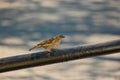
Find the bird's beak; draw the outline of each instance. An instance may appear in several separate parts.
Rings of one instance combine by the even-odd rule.
[[[62,38],[65,38],[65,36],[62,36]]]

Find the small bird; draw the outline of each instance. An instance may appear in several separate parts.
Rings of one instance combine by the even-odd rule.
[[[60,34],[57,35],[49,39],[43,41],[38,44],[32,48],[28,50],[30,51],[37,48],[42,48],[48,51],[49,52],[50,52],[55,49],[57,48],[57,47],[61,42],[62,38],[64,38],[64,36]]]

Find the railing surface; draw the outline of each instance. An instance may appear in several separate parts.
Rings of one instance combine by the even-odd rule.
[[[47,65],[50,64],[62,62],[78,59],[86,58],[91,57],[102,55],[111,54],[113,54],[117,52],[120,52],[120,40],[116,40],[112,41],[103,43],[88,45],[83,45],[76,47],[64,49],[59,49],[55,50],[50,53],[46,52],[39,52],[28,54],[15,56],[3,58],[0,59],[0,73],[10,71],[26,68],[37,66]]]

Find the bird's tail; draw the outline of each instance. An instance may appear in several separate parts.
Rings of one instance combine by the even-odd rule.
[[[29,49],[30,52],[32,50],[38,47],[36,46],[32,47],[34,48]]]

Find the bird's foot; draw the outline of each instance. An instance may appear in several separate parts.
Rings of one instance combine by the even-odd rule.
[[[46,51],[48,56],[51,56],[51,52],[53,51],[48,50]]]
[[[48,56],[54,56],[54,55],[53,51],[56,49],[51,49],[53,50],[47,50],[48,54]]]

